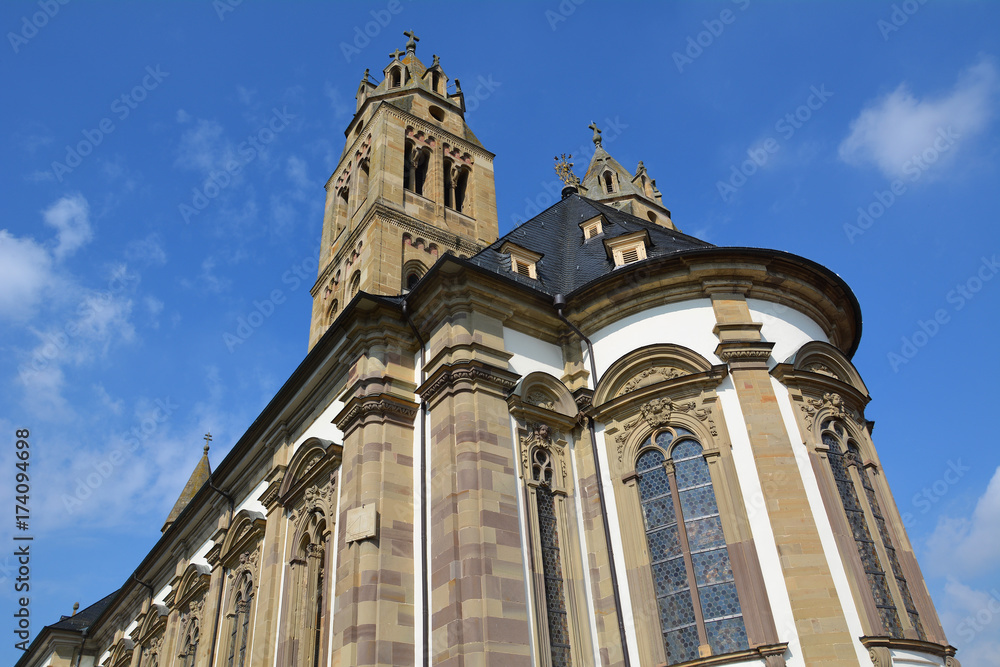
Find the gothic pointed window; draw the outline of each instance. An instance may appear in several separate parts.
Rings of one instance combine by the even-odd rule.
[[[531,466],[540,542],[546,618],[548,633],[548,649],[553,667],[568,667],[571,663],[571,651],[558,523],[552,489],[553,477],[553,457],[547,448],[537,447],[533,450]]]
[[[833,421],[823,423],[822,441],[827,448],[827,457],[847,521],[855,543],[870,593],[886,634],[901,639],[905,634],[899,611],[901,606],[908,622],[920,639],[924,639],[924,631],[894,546],[893,540],[868,471],[862,466],[860,453],[854,443],[849,441],[846,431],[842,425]]]
[[[714,489],[702,448],[690,431],[680,428],[659,431],[641,445],[636,470],[654,589],[658,604],[660,625],[669,665],[702,657],[706,646],[712,656],[748,649],[749,643]]]
[[[250,616],[253,599],[253,579],[249,573],[244,573],[237,581],[229,615],[230,623],[228,660],[227,667],[246,667],[247,663],[246,658],[250,628]]]

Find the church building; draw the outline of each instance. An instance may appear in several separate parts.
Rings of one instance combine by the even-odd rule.
[[[933,665],[958,667],[918,566],[864,415],[870,396],[851,358],[859,343],[862,314],[853,292],[832,270],[779,250],[716,246],[680,232],[643,162],[630,172],[603,149],[600,128],[590,125],[596,150],[581,179],[565,154],[555,166],[565,186],[559,202],[499,238],[493,157],[467,124],[461,83],[448,77],[437,55],[429,66],[416,56],[418,38],[411,32],[378,77],[364,71],[339,164],[328,180],[307,356],[214,470],[207,449],[163,527],[161,539],[113,593],[40,631],[17,667],[332,667],[418,665],[444,667],[630,667],[742,665],[760,667]]]

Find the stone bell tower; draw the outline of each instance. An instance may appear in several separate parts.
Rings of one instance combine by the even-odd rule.
[[[416,57],[418,37],[409,30],[405,53],[395,50],[377,83],[366,69],[356,92],[357,110],[345,132],[346,142],[340,161],[327,183],[318,279],[312,289],[313,305],[309,344],[310,350],[359,291],[383,295],[397,295],[408,291],[444,252],[469,257],[497,238],[498,229],[492,153],[486,150],[465,122],[465,103],[459,79],[450,84],[436,54],[429,68]]]

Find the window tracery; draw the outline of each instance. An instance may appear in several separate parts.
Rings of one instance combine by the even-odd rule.
[[[905,629],[900,616],[901,607],[908,623],[921,640],[925,636],[918,612],[914,603],[879,502],[868,473],[862,465],[860,454],[843,426],[834,419],[822,423],[822,441],[827,449],[827,458],[867,581],[868,588],[885,633],[894,638],[905,638]]]
[[[707,644],[714,656],[749,648],[747,634],[711,477],[701,446],[690,431],[682,428],[669,428],[653,434],[640,445],[636,473],[662,634],[669,665],[701,657],[700,647]]]

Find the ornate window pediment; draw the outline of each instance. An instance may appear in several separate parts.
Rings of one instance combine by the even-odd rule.
[[[610,367],[602,377],[594,394],[593,405],[598,406],[614,402],[618,398],[666,381],[673,381],[674,385],[696,382],[715,387],[727,373],[724,366],[714,366],[699,354],[683,346],[671,344],[656,344],[643,347],[623,356]]]

